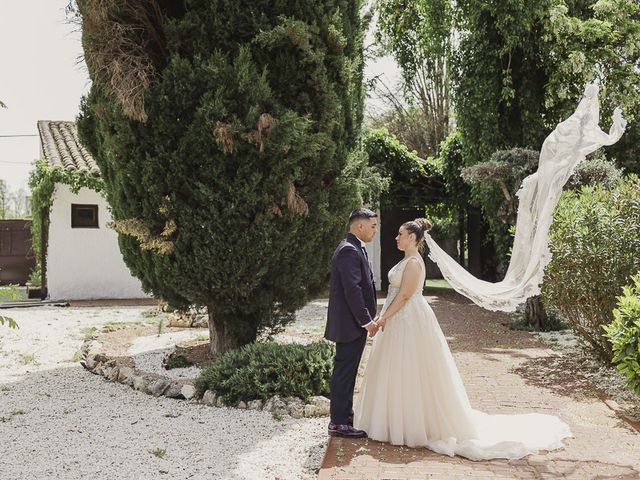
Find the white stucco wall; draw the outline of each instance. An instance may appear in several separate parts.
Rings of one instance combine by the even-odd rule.
[[[116,232],[105,225],[112,220],[106,200],[99,193],[83,187],[77,194],[73,194],[67,185],[56,184],[50,218],[49,236],[47,254],[47,283],[50,299],[56,300],[106,299],[129,298],[145,298],[149,296],[142,291],[140,281],[131,275],[123,260],[118,244]],[[71,203],[78,204],[98,204],[98,220],[99,228],[71,228]]]

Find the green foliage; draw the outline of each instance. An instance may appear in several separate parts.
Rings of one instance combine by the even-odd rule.
[[[0,315],[0,326],[4,326],[5,324],[10,328],[18,328],[17,324],[12,318],[5,316]]]
[[[549,128],[544,122],[544,86],[546,81],[545,58],[540,39],[540,28],[550,6],[554,0],[535,0],[524,5],[520,0],[494,0],[487,2],[473,0],[460,3],[459,9],[461,36],[456,65],[455,107],[457,124],[462,136],[463,154],[467,166],[487,161],[495,150],[516,146],[539,149]]]
[[[383,208],[404,208],[421,207],[428,203],[435,201],[443,196],[443,186],[435,165],[419,158],[415,153],[410,151],[385,129],[367,131],[363,140],[364,148],[368,156],[370,165],[376,167],[383,177],[389,180],[389,188],[381,197],[380,201]]]
[[[35,270],[31,271],[29,276],[28,283],[29,283],[33,286],[41,286],[41,265],[38,263],[34,269]]]
[[[443,179],[448,202],[463,208],[467,206],[470,198],[470,190],[468,185],[462,178],[462,171],[464,167],[464,162],[461,135],[459,131],[455,131],[448,136],[441,144],[438,157],[435,160],[438,172]]]
[[[92,90],[83,103],[78,124],[80,136],[101,168],[116,227],[121,226],[119,241],[124,260],[143,287],[177,307],[206,306],[218,327],[240,345],[253,341],[260,331],[274,329],[292,320],[292,312],[304,305],[310,296],[326,287],[332,249],[345,231],[348,212],[364,200],[358,186],[369,185],[364,164],[357,150],[363,106],[361,2],[341,0],[292,2],[259,0],[192,0],[184,11],[163,1],[166,23],[159,28],[166,36],[163,58],[155,63],[155,72],[144,96],[145,121],[132,120],[89,64]],[[106,17],[125,23],[133,19],[107,8]],[[83,36],[84,48],[95,52],[99,42],[91,36]],[[140,239],[161,242],[163,249],[144,249]]]
[[[614,162],[610,161],[605,157],[603,151],[599,150],[577,165],[572,175],[567,183],[566,188],[578,190],[583,186],[594,186],[598,185],[604,188],[612,188],[615,184],[622,176],[622,170],[616,166]]]
[[[299,397],[306,400],[313,395],[329,395],[329,383],[333,366],[334,347],[330,343],[322,341],[307,345],[293,344],[280,344],[272,342],[262,343],[252,343],[241,348],[229,351],[203,370],[195,385],[201,396],[206,390],[211,390],[222,396],[225,402],[229,404],[257,399],[266,399],[275,395]]]
[[[41,226],[45,225],[48,230],[50,210],[53,202],[54,186],[58,183],[68,185],[74,194],[84,187],[100,192],[104,189],[104,183],[99,175],[88,170],[80,170],[51,167],[45,159],[41,159],[36,162],[36,168],[30,173],[29,184],[31,190],[32,232],[33,246],[39,266],[41,263],[41,254],[40,250]]]
[[[424,158],[430,155],[437,155],[440,144],[447,136],[451,127],[450,117],[451,111],[451,68],[453,61],[455,38],[454,32],[456,8],[451,0],[380,0],[375,3],[375,8],[378,15],[376,38],[382,53],[391,54],[400,67],[402,78],[402,103],[389,90],[385,96],[394,96],[395,111],[406,126],[414,127],[417,119],[422,120],[421,129],[410,136],[414,139],[419,139],[421,145],[409,143],[401,136],[402,142],[416,149]]]
[[[189,366],[193,364],[188,360],[186,356],[180,354],[178,355],[173,355],[168,358],[165,363],[165,369],[184,368]]]
[[[628,386],[640,395],[640,274],[632,277],[633,285],[623,287],[623,294],[617,298],[618,302],[617,307],[613,312],[614,319],[612,323],[604,326],[607,337],[611,343],[614,355],[612,361],[617,365],[617,369],[626,376]]]
[[[0,288],[0,301],[6,301],[15,300],[19,298],[19,294],[16,285],[11,285],[9,286]],[[7,316],[0,315],[0,326],[6,325],[10,328],[18,328],[17,323],[11,318]]]
[[[550,249],[553,256],[546,270],[542,288],[545,304],[556,308],[567,319],[574,330],[583,337],[601,358],[608,361],[612,358],[611,346],[604,334],[602,326],[612,322],[612,312],[616,305],[616,298],[620,293],[622,286],[627,285],[631,276],[640,270],[640,180],[634,176],[621,180],[610,190],[600,187],[584,187],[580,192],[568,191],[564,192],[556,209],[550,235]]]
[[[549,123],[555,124],[572,112],[586,82],[597,79],[602,88],[601,107],[604,118],[609,118],[616,106],[621,106],[629,123],[626,134],[612,149],[613,154],[628,171],[640,172],[638,142],[640,138],[640,126],[637,121],[640,114],[640,90],[636,87],[640,82],[640,72],[637,67],[640,57],[640,5],[637,0],[603,0],[584,2],[571,2],[554,0],[543,22],[541,40],[545,52],[545,69],[548,79],[545,88],[545,106]]]
[[[483,214],[487,220],[498,258],[503,260],[507,258],[512,244],[512,238],[509,227],[516,224],[518,202],[515,194],[519,189],[524,178],[536,169],[539,157],[539,153],[533,150],[517,148],[506,150],[498,150],[491,156],[490,160],[462,169],[461,174],[464,181],[471,186],[471,199],[477,204],[481,205]]]

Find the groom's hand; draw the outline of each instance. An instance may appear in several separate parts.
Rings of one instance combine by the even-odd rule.
[[[378,330],[378,325],[374,322],[364,327],[365,328],[370,336],[370,337],[374,337]]]

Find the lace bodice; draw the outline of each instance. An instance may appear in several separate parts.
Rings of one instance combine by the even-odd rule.
[[[405,258],[390,269],[388,273],[389,287],[389,294],[393,293],[396,294],[400,287],[404,270],[409,261],[418,261],[421,267],[421,279],[414,294],[421,293],[425,280],[426,273],[424,264],[421,258],[414,256],[410,256]]]

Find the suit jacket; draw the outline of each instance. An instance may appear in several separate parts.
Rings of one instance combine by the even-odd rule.
[[[333,255],[328,312],[325,336],[327,340],[341,343],[352,342],[367,331],[362,327],[372,321],[375,316],[377,304],[375,286],[370,265],[362,252],[360,240],[350,232],[344,241],[340,242]]]

